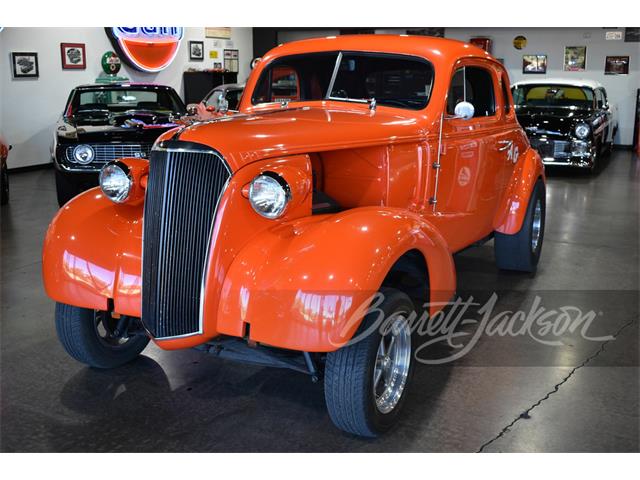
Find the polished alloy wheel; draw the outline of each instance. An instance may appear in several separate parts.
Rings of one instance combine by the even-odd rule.
[[[409,372],[411,359],[411,333],[409,325],[405,317],[398,313],[392,323],[389,333],[381,338],[378,348],[373,376],[373,390],[377,409],[384,414],[391,412],[397,405],[405,388]]]
[[[537,200],[535,208],[533,218],[532,229],[531,248],[534,253],[538,246],[540,238],[542,219],[542,211],[541,200]]]

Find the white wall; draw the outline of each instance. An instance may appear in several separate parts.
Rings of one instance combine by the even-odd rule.
[[[605,41],[605,32],[615,30],[624,32],[624,28],[498,28],[445,28],[445,37],[466,41],[475,36],[488,37],[493,40],[493,56],[503,58],[512,82],[525,78],[544,78],[545,75],[522,75],[522,54],[546,54],[548,58],[548,67],[546,77],[586,78],[598,81],[604,85],[609,95],[610,100],[618,105],[620,125],[615,144],[631,145],[633,137],[636,89],[640,88],[640,43],[626,43],[622,41]],[[587,46],[587,70],[583,72],[563,72],[564,46]],[[630,59],[630,75],[604,75],[605,56],[607,56],[621,56],[628,55]],[[283,42],[307,38],[338,34],[339,30],[313,31],[300,29],[279,32],[278,41]],[[517,50],[513,45],[513,38],[523,34],[528,40],[528,45],[522,50]],[[376,29],[376,33],[399,34],[407,32],[405,28],[392,28],[388,29]]]
[[[63,109],[70,91],[76,85],[94,82],[102,70],[100,60],[104,52],[113,49],[104,28],[6,28],[0,32],[0,132],[14,147],[9,157],[9,168],[46,163],[50,160],[49,151],[55,123]],[[172,86],[183,97],[182,74],[188,67],[211,68],[214,61],[208,58],[208,50],[219,50],[217,61],[222,62],[222,51],[225,47],[226,40],[218,40],[222,47],[214,49],[214,39],[205,39],[204,28],[185,28],[185,34],[174,62],[164,70],[155,74],[139,72],[124,65],[119,74],[136,81],[153,82]],[[250,62],[253,57],[252,28],[232,28],[232,48],[239,49],[239,81],[245,80],[250,71]],[[12,79],[10,56],[12,51],[38,52],[39,79]],[[59,44],[64,42],[86,44],[87,70],[62,70]],[[205,40],[205,60],[200,62],[188,62],[188,40]]]

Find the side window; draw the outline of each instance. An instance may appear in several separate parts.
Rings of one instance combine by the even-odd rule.
[[[503,74],[501,83],[502,85],[502,93],[504,105],[504,113],[507,114],[510,112],[511,108],[510,100],[509,96],[508,81],[505,75],[504,76]]]
[[[272,78],[271,89],[273,100],[277,102],[283,100],[299,100],[298,83],[298,77],[296,72],[293,68],[286,66],[278,66],[273,68],[272,73]]]
[[[480,67],[463,67],[455,72],[452,80],[447,103],[447,113],[453,115],[456,105],[463,101],[469,102],[474,106],[475,112],[474,117],[481,117],[492,116],[496,114],[495,97],[492,75],[488,70]]]

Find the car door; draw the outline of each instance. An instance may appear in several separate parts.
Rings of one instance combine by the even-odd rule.
[[[478,59],[469,59],[459,63],[452,76],[445,108],[445,118],[442,128],[438,190],[435,208],[439,214],[446,215],[456,234],[447,236],[453,241],[452,250],[458,250],[490,234],[492,230],[493,214],[497,207],[499,190],[504,180],[506,166],[502,152],[498,151],[504,128],[504,121],[498,109],[498,83],[495,71],[489,62]],[[460,101],[466,101],[474,105],[474,117],[468,120],[453,118],[455,107]]]

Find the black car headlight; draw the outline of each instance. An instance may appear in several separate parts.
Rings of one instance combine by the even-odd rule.
[[[284,212],[288,203],[291,198],[291,191],[289,186],[285,180],[280,176],[272,172],[264,172],[253,179],[249,188],[249,200],[254,210],[263,217],[270,219],[274,219],[280,217]]]
[[[106,164],[101,170],[99,176],[100,187],[104,195],[116,203],[124,203],[128,198],[133,185],[133,180],[127,165],[122,162],[116,161]]]
[[[73,149],[72,160],[79,164],[86,165],[90,163],[94,160],[95,156],[95,152],[93,148],[89,145],[80,144]]]
[[[583,139],[587,138],[590,132],[590,126],[585,123],[580,123],[575,126],[574,131],[575,136],[580,139]]]

